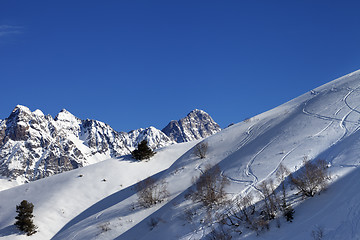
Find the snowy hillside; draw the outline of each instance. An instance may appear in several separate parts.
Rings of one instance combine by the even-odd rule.
[[[203,140],[208,146],[206,157],[201,159],[194,154],[197,142],[192,142],[164,147],[149,162],[133,162],[129,159],[111,159],[96,164],[0,192],[0,237],[7,239],[174,239],[209,239],[212,231],[222,227],[217,217],[234,206],[237,197],[243,197],[247,194],[252,194],[257,208],[262,204],[264,192],[260,191],[262,182],[272,179],[276,188],[280,183],[277,177],[280,165],[286,166],[295,175],[301,173],[304,160],[314,162],[319,159],[326,160],[330,177],[328,189],[315,197],[304,198],[298,194],[297,189],[288,185],[288,200],[295,210],[294,219],[292,223],[286,221],[282,215],[268,223],[269,230],[253,231],[243,223],[235,228],[225,226],[226,232],[236,239],[312,239],[311,231],[324,233],[322,239],[360,239],[360,195],[359,191],[360,163],[360,107],[360,70],[324,85],[278,107],[227,128]],[[220,168],[219,176],[226,178],[229,184],[225,186],[226,197],[231,203],[214,208],[210,211],[188,197],[194,190],[196,182],[194,178],[202,175],[209,164],[214,167],[217,163]],[[164,201],[148,208],[137,205],[138,199],[134,184],[151,175],[159,182],[167,183],[168,198]],[[13,226],[16,205],[24,199],[34,203],[35,224],[39,227],[39,232],[29,237],[20,234]],[[261,213],[254,210],[254,216]]]
[[[147,177],[158,173],[166,169],[180,156],[195,144],[196,142],[177,144],[158,150],[156,155],[149,162],[139,162],[135,161],[130,157],[124,157],[117,159],[109,159],[96,164],[46,178],[33,182],[19,186],[0,192],[0,207],[1,211],[0,220],[0,238],[9,239],[50,239],[57,232],[67,224],[73,225],[71,221],[76,222],[83,218],[91,216],[96,212],[96,219],[100,217],[99,211],[110,207],[122,199],[124,199],[134,194],[133,184]],[[18,235],[18,231],[13,226],[16,213],[14,203],[21,202],[24,198],[36,205],[34,212],[36,224],[39,228],[39,232],[30,237]]]

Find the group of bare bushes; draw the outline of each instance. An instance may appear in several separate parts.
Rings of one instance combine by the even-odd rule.
[[[292,222],[294,218],[294,210],[292,204],[288,199],[288,189],[295,187],[303,197],[312,197],[326,188],[326,185],[330,177],[327,170],[327,163],[323,160],[318,160],[313,162],[305,161],[302,168],[298,171],[292,174],[284,165],[280,164],[276,173],[277,181],[277,185],[272,179],[261,182],[258,186],[258,189],[261,193],[261,197],[262,201],[255,203],[253,201],[254,197],[251,195],[246,195],[238,198],[235,203],[223,216],[222,223],[237,229],[242,225],[259,233],[262,229],[269,229],[269,224],[271,220],[276,219],[276,226],[280,227],[280,222],[278,217],[282,215],[287,221]]]
[[[213,166],[207,165],[199,177],[193,180],[193,186],[185,197],[196,203],[191,209],[205,209],[207,214],[210,215],[212,227],[216,226],[208,236],[211,239],[231,239],[229,232],[241,234],[244,229],[249,229],[259,234],[262,230],[270,228],[270,221],[275,220],[275,225],[280,228],[280,217],[284,217],[289,222],[293,221],[295,212],[288,195],[288,190],[296,188],[303,197],[312,197],[326,188],[326,184],[329,178],[326,161],[322,160],[312,161],[304,161],[303,167],[293,174],[284,165],[280,164],[276,172],[276,179],[265,180],[253,187],[259,191],[257,196],[250,193],[235,198],[230,201],[227,197],[225,189],[229,182],[227,178],[223,176],[220,167],[217,165]],[[136,188],[138,192],[138,202],[140,206],[148,208],[165,200],[169,194],[167,190],[167,183],[163,181],[155,182],[151,177],[137,184]],[[195,146],[194,150],[194,154],[201,159],[206,158],[208,147],[207,143],[203,142]],[[192,219],[197,212],[186,211],[187,219]]]
[[[209,166],[197,180],[194,188],[190,192],[190,198],[195,202],[199,202],[208,209],[218,210],[213,206],[222,206],[222,211],[215,214],[216,218],[217,228],[214,228],[208,236],[209,239],[231,239],[231,232],[241,234],[244,229],[250,229],[258,234],[265,229],[270,229],[270,222],[274,220],[277,227],[281,226],[279,217],[283,216],[288,222],[292,222],[294,218],[294,210],[288,195],[289,189],[298,189],[300,194],[304,197],[311,197],[325,189],[329,176],[327,170],[327,163],[323,160],[318,160],[313,162],[305,162],[302,168],[295,173],[291,174],[289,170],[282,164],[278,167],[276,174],[276,180],[271,180],[262,181],[257,187],[259,194],[255,203],[255,196],[251,193],[238,197],[234,200],[230,201],[226,198],[225,187],[228,183],[225,177],[221,176],[221,169],[217,166],[210,168]],[[257,201],[260,196],[261,201]]]
[[[152,178],[150,177],[140,182],[136,185],[136,187],[138,198],[138,204],[142,207],[148,208],[154,205],[162,202],[168,197],[169,193],[167,189],[167,182],[163,181],[159,181],[157,182]]]
[[[305,162],[303,168],[299,170],[296,175],[290,174],[291,181],[294,185],[304,196],[309,197],[313,197],[317,193],[321,192],[322,190],[326,188],[327,180],[331,179],[327,171],[327,164],[325,160],[321,159],[313,163],[309,161]]]
[[[225,186],[229,183],[227,179],[221,176],[221,172],[220,167],[216,165],[216,166],[212,167],[209,165],[207,165],[202,175],[197,179],[192,179],[195,184],[195,189],[190,190],[190,194],[188,196],[195,202],[199,202],[203,204],[206,208],[212,208],[217,205],[221,205],[226,199]]]

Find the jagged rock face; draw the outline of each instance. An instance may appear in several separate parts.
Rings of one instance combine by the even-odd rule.
[[[85,158],[81,152],[68,137],[68,134],[63,130],[61,125],[50,116],[46,116],[39,110],[32,112],[27,108],[23,106],[17,106],[8,118],[2,121],[0,127],[0,171],[1,175],[6,176],[13,179],[19,176],[23,176],[26,180],[33,180],[76,168],[82,166]]]
[[[117,132],[108,125],[99,121],[86,119],[82,120],[76,117],[64,109],[53,119],[51,116],[46,116],[39,110],[32,112],[26,107],[22,106],[17,106],[6,120],[0,120],[0,174],[13,179],[20,177],[27,180],[34,180],[77,168],[109,158],[129,154],[136,148],[138,143],[145,139],[148,141],[150,147],[154,149],[175,143],[162,132],[157,129],[152,127],[145,129],[134,130],[129,133],[121,132]]]
[[[64,109],[54,118],[45,115],[39,110],[32,112],[26,107],[18,105],[6,120],[0,120],[0,174],[13,179],[20,178],[26,181],[31,181],[98,162],[105,159],[130,154],[142,140],[147,140],[149,147],[155,149],[173,144],[177,142],[185,142],[208,136],[220,130],[219,126],[203,111],[195,110],[179,121],[173,121],[164,129],[169,129],[169,135],[153,127],[134,130],[128,133],[124,132],[117,132],[108,125],[102,122],[94,120],[81,120]]]
[[[132,131],[128,133],[130,139],[135,139],[135,142],[132,143],[136,143],[136,147],[134,144],[132,146],[133,148],[137,147],[137,144],[144,140],[146,140],[150,148],[155,149],[166,146],[176,143],[176,142],[172,140],[161,131],[153,127],[148,127],[150,128],[142,129],[142,128]]]
[[[211,118],[209,114],[201,110],[195,109],[189,113],[186,117],[177,121],[173,120],[162,130],[169,138],[179,143],[182,142],[187,142],[207,137],[221,131],[221,129],[217,123]]]
[[[21,107],[16,107],[11,114],[8,119],[7,119],[5,128],[2,130],[4,131],[6,136],[12,140],[14,141],[18,141],[27,140],[29,137],[29,126],[30,122],[26,121],[31,113],[28,109]],[[8,139],[3,139],[3,143],[4,142]]]
[[[133,148],[127,144],[128,139],[127,137],[127,133],[120,133],[115,131],[108,125],[102,122],[87,119],[82,121],[80,136],[80,139],[85,142],[83,143],[91,149],[92,154],[100,153],[110,157],[118,157],[123,155],[130,154]]]

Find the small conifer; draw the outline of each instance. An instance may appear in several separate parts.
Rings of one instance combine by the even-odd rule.
[[[138,160],[150,159],[155,153],[152,149],[148,147],[147,142],[148,141],[144,140],[142,142],[138,144],[138,148],[136,149],[131,153],[133,157],[134,158]]]
[[[32,214],[33,212],[34,205],[31,203],[25,200],[24,200],[20,203],[21,204],[16,206],[16,212],[19,214],[14,218],[18,221],[15,222],[15,226],[20,230],[24,232],[29,236],[37,232],[36,229],[37,227],[34,225],[33,220],[34,215]]]
[[[293,218],[294,220],[294,215],[295,211],[294,210],[291,206],[292,205],[290,205],[286,207],[284,212],[284,216],[285,216],[287,221],[292,222]]]

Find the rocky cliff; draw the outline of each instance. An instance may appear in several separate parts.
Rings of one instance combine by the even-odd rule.
[[[219,125],[211,118],[209,114],[201,110],[195,109],[189,113],[186,117],[181,119],[177,121],[173,120],[162,130],[170,139],[179,143],[182,142],[186,142],[195,140],[207,137],[222,130]]]
[[[194,110],[186,117],[178,121],[173,121],[162,131],[152,127],[134,130],[130,132],[118,132],[103,122],[87,119],[83,121],[64,109],[54,118],[49,115],[44,115],[40,110],[32,111],[26,107],[18,104],[6,120],[0,120],[0,174],[11,179],[16,179],[21,182],[34,180],[77,168],[107,159],[129,154],[136,148],[138,143],[145,139],[150,147],[154,149],[180,142],[190,141],[208,136],[220,130],[219,126],[214,122],[208,114],[200,110]]]

